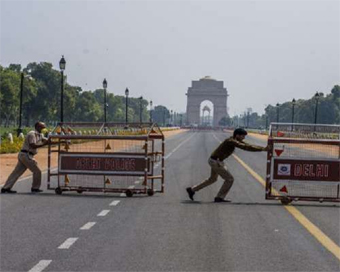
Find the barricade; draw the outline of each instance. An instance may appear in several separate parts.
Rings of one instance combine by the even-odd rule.
[[[340,126],[336,125],[272,123],[269,132],[268,143],[272,148],[268,152],[267,156],[266,189],[266,199],[278,199],[284,204],[288,204],[293,201],[299,201],[340,202]]]
[[[164,193],[164,155],[165,145],[164,136],[157,124],[146,123],[129,125],[113,123],[59,123],[49,136],[52,143],[48,149],[48,190],[55,190],[56,194],[61,194],[65,191],[90,192],[100,192],[123,193],[130,197],[134,194],[147,194],[151,197],[155,192]],[[57,161],[57,168],[51,168],[52,161]]]

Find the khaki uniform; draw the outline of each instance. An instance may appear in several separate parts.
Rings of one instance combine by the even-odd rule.
[[[210,177],[201,183],[197,185],[192,187],[192,191],[196,192],[212,184],[217,181],[219,175],[224,179],[224,182],[218,193],[216,197],[224,199],[228,193],[231,188],[234,181],[234,178],[227,168],[224,166],[223,160],[229,157],[234,151],[236,147],[244,150],[256,152],[257,151],[263,151],[266,149],[259,146],[251,145],[242,141],[238,141],[232,137],[230,137],[220,144],[212,154],[208,161],[211,168],[211,173]]]
[[[25,138],[23,146],[21,150],[18,155],[18,162],[15,168],[8,178],[3,188],[6,189],[11,189],[22,174],[28,169],[33,173],[33,178],[32,189],[39,189],[41,184],[41,171],[37,165],[37,163],[34,159],[34,157],[37,153],[37,149],[29,147],[31,143],[40,144],[43,138],[41,134],[36,131],[30,131]]]

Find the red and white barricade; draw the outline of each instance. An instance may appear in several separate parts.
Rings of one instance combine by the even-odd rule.
[[[326,202],[340,202],[340,125],[301,124],[272,123],[269,131],[268,144],[272,147],[267,156],[266,199],[278,199],[284,204],[299,200]]]

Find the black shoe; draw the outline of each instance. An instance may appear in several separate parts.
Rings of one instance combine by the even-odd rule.
[[[189,187],[187,189],[186,187],[187,194],[188,192],[189,197],[193,202],[194,200],[193,195],[194,197],[195,193],[192,189],[193,188]]]
[[[10,189],[1,188],[1,193],[6,193],[13,194],[18,192]]]
[[[232,201],[229,199],[225,199],[217,197],[215,197],[214,202],[221,202],[228,203]]]
[[[37,189],[32,188],[31,191],[33,193],[39,193],[43,192],[43,190]]]

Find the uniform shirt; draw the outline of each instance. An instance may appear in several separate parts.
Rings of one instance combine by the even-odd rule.
[[[34,155],[37,154],[37,149],[30,146],[30,144],[39,144],[39,142],[41,142],[43,138],[41,134],[39,132],[35,131],[30,131],[26,136],[23,144],[22,149],[23,150],[33,153]]]
[[[259,146],[251,145],[242,141],[238,141],[232,137],[230,137],[220,144],[216,149],[211,155],[211,158],[216,160],[217,158],[220,162],[227,158],[234,152],[235,148],[236,147],[237,147],[244,150],[251,151],[265,151],[265,148]]]

